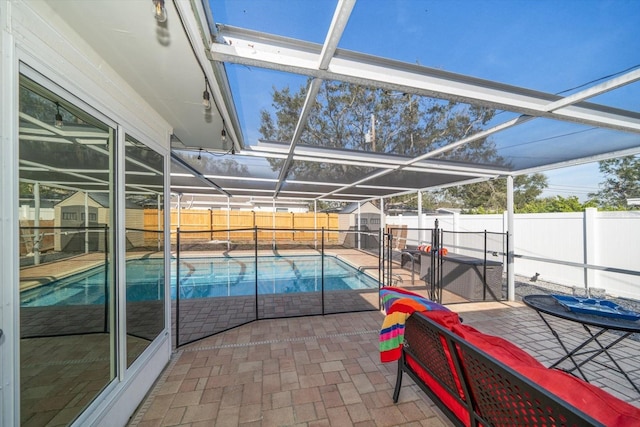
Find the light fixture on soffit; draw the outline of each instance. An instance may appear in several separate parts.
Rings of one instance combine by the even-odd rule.
[[[154,16],[156,20],[160,23],[164,23],[167,19],[167,14],[165,6],[165,1],[163,0],[152,0],[154,5]]]
[[[208,90],[208,80],[205,76],[205,88],[203,94],[202,104],[205,110],[210,110],[211,108],[210,94]]]
[[[63,121],[62,116],[60,112],[60,107],[59,102],[55,102],[57,111],[55,115],[55,121],[54,123],[55,127],[60,128],[62,128],[64,124]]]

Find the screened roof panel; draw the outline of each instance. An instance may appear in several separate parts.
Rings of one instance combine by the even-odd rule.
[[[311,200],[320,198],[324,193],[308,192],[298,192],[282,191],[281,194],[283,198],[291,199],[306,200]]]
[[[355,195],[346,193],[344,194],[336,193],[338,194],[329,194],[321,197],[320,200],[327,201],[349,202],[360,201],[365,201],[369,199],[368,197],[359,197]]]
[[[305,192],[312,191],[317,192],[321,194],[330,192],[340,188],[347,184],[331,185],[326,185],[326,183],[314,182],[310,181],[305,183],[297,182],[292,183],[288,181],[283,182],[282,191],[285,192]]]
[[[68,168],[81,169],[95,169],[109,172],[108,133],[92,126],[74,125],[69,124],[59,129],[42,123],[42,127],[21,121],[20,125],[20,141],[21,159],[23,163],[31,163],[45,165],[54,169],[64,169]]]
[[[277,178],[277,171],[270,165],[268,160],[260,158],[220,153],[213,153],[196,151],[174,150],[175,154],[186,162],[192,167],[207,176],[222,176],[227,177],[232,176],[260,178],[268,179]],[[198,159],[199,155],[202,158]]]
[[[489,128],[496,110],[480,108],[464,103],[454,103],[439,99],[402,92],[366,87],[350,83],[331,81],[324,81],[319,90],[314,107],[310,112],[306,126],[300,138],[300,144],[332,148],[415,157],[443,147],[468,135]]]
[[[640,34],[640,4],[634,1],[606,2],[572,0],[524,2],[484,1],[426,2],[422,0],[326,0],[295,2],[280,0],[205,0],[212,14],[200,14],[199,3],[168,3],[171,22],[182,22],[168,46],[158,44],[156,38],[128,37],[97,37],[77,22],[78,14],[65,7],[53,8],[124,78],[174,130],[171,170],[173,192],[245,198],[299,197],[353,201],[405,193],[413,189],[438,188],[510,174],[536,172],[640,152],[640,66],[636,49]],[[106,140],[118,136],[83,112],[76,112],[76,119],[68,121],[71,105],[60,100],[66,126],[55,129],[50,115],[20,113],[20,149],[30,151],[20,164],[21,177],[37,178],[38,168],[47,169],[52,177],[76,186],[102,186],[100,175],[110,168]],[[127,181],[150,188],[155,170],[141,151],[127,153]],[[139,8],[127,7],[133,18],[122,20],[107,12],[101,28],[116,28],[124,33],[140,25]],[[195,76],[208,78],[214,105],[209,111],[200,110],[202,89],[192,92]],[[38,149],[38,139],[69,145],[55,158]],[[73,134],[76,123],[92,123],[96,129]],[[77,175],[79,165],[97,169],[97,176]],[[141,81],[140,70],[146,70],[155,65],[153,79]],[[168,61],[168,52],[180,46],[180,61]],[[94,2],[101,13],[113,9],[111,2]],[[54,102],[43,99],[53,113]],[[181,64],[166,69],[158,64]],[[130,55],[138,49],[149,55]]]
[[[308,40],[317,43],[322,43],[326,35],[326,30],[330,24],[338,0],[324,0],[309,2],[295,2],[276,0],[235,0],[231,1],[210,1],[210,7],[215,21],[221,23],[232,23],[237,26],[298,39]],[[267,15],[271,19],[264,19]]]
[[[370,186],[360,186],[356,186],[350,187],[340,192],[334,194],[341,195],[346,193],[360,196],[365,198],[380,197],[384,197],[398,193],[404,192],[412,190],[412,188],[392,187],[380,187],[372,185]]]
[[[179,193],[191,192],[196,193],[210,192],[215,194],[214,188],[205,184],[194,177],[172,176],[171,179],[171,185],[172,191]]]
[[[636,82],[592,98],[590,101],[596,103],[609,106],[638,112],[640,109],[640,82]]]
[[[280,140],[291,141],[293,130],[301,105],[296,106],[295,111],[290,112],[291,127],[281,129],[277,135],[264,135],[260,132],[261,122],[261,112],[266,110],[276,121],[273,96],[275,90],[282,91],[287,87],[292,94],[305,90],[308,78],[305,76],[282,72],[280,71],[234,64],[227,64],[225,67],[238,116],[247,145],[253,145],[259,138],[276,138]]]
[[[511,170],[520,170],[534,168],[569,161],[575,158],[575,153],[580,152],[585,158],[601,155],[605,153],[625,150],[637,147],[640,142],[640,135],[633,134],[564,122],[539,118],[496,134],[492,138],[504,163]]]
[[[438,1],[434,2],[370,0],[356,3],[340,43],[341,48],[515,85],[551,93],[556,93],[637,64],[637,42],[640,38],[640,5],[634,1],[616,2],[568,0],[560,3],[550,0],[531,2],[507,2],[499,0],[475,1]],[[611,62],[599,60],[604,57],[611,58]],[[610,49],[616,49],[616,55],[611,55]]]
[[[208,208],[219,209],[226,209],[227,205],[234,209],[251,209],[256,206],[273,206],[275,202],[275,206],[308,206],[308,200],[290,199],[279,199],[274,202],[270,197],[252,196],[238,196],[227,198],[226,196],[218,195],[183,193],[180,201],[185,205],[197,208],[208,209]],[[173,194],[170,201],[173,208],[177,207],[178,196]]]
[[[248,180],[240,178],[223,178],[218,176],[214,177],[204,175],[209,179],[226,190],[232,192],[241,189],[245,189],[268,190],[272,191],[275,189],[276,181],[274,180],[256,180],[254,179]]]
[[[233,197],[255,197],[271,199],[273,194],[273,190],[250,189],[245,189],[241,190],[233,190]]]
[[[377,170],[376,168],[351,164],[336,164],[319,161],[309,161],[293,160],[287,179],[290,180],[324,183],[348,183],[360,179]]]
[[[436,187],[454,182],[470,180],[470,176],[460,176],[455,174],[423,173],[402,170],[398,171],[393,171],[385,175],[370,180],[362,184],[386,187],[403,187],[417,190],[429,187]]]
[[[46,170],[32,170],[30,166],[25,167],[21,165],[20,170],[20,180],[28,182],[39,182],[44,185],[69,189],[88,190],[88,191],[109,190],[109,173],[93,173],[89,174],[85,173],[80,174],[65,172],[54,172]]]
[[[164,168],[163,159],[158,153],[143,144],[135,142],[127,141],[127,145],[125,145],[125,154],[126,170],[128,174],[133,175],[149,176],[162,177]]]

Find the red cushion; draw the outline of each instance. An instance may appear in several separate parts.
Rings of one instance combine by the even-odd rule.
[[[517,370],[515,365],[522,365],[530,367],[537,367],[544,368],[544,365],[528,353],[509,341],[499,337],[485,334],[468,325],[459,324],[454,326],[452,331],[473,345],[485,351],[503,363]]]
[[[463,422],[465,426],[470,426],[469,418],[469,414],[466,408],[443,387],[425,371],[420,366],[411,356],[407,355],[406,358],[406,362],[430,390],[442,401],[444,405],[452,411],[457,418]]]
[[[407,362],[425,383],[445,404],[465,425],[469,425],[469,414],[465,407],[448,393],[444,387],[443,387],[419,366],[413,359],[407,356]],[[449,311],[433,310],[419,313],[431,319],[446,329],[450,330],[455,326],[460,324],[460,320],[457,313]],[[459,396],[463,399],[464,395],[462,385],[456,373],[454,362],[448,349],[444,336],[440,336],[440,343],[444,351],[447,361],[449,369],[452,373]]]
[[[624,427],[640,425],[640,409],[610,394],[604,390],[592,384],[586,382],[566,372],[554,369],[538,368],[524,368],[518,371],[549,391],[607,426],[617,426]]]
[[[446,310],[433,310],[429,311],[424,311],[420,313],[429,318],[443,327],[448,330],[453,331],[454,327],[458,326],[462,326],[460,319],[458,314],[454,312]]]
[[[467,341],[489,354],[539,385],[607,426],[623,426],[640,425],[640,409],[618,398],[599,388],[563,371],[547,368],[529,354],[512,343],[499,337],[484,334],[469,326],[461,324],[453,327],[453,331]]]

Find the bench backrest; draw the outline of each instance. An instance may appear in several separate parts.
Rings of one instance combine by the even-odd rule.
[[[516,371],[419,312],[415,312],[407,319],[405,333],[404,364],[407,356],[417,362],[422,370],[435,380],[464,406],[469,414],[469,425],[506,426],[598,426],[603,424],[533,382]]]

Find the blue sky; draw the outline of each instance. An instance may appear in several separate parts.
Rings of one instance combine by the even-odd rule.
[[[551,93],[558,93],[640,64],[640,0],[527,0],[430,1],[386,0],[358,0],[340,43],[340,48],[358,51]],[[214,21],[319,43],[323,43],[337,0],[234,0],[222,1],[212,0],[211,5]],[[258,138],[259,114],[260,109],[270,109],[272,88],[295,87],[306,82],[303,77],[228,64],[227,69],[236,100],[240,100],[237,107],[247,143],[251,144]],[[584,200],[588,192],[597,191],[597,184],[602,180],[596,163],[547,172],[550,186],[545,195],[577,196]],[[640,82],[589,100],[610,106],[640,111]]]

